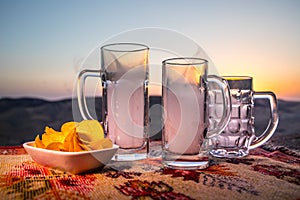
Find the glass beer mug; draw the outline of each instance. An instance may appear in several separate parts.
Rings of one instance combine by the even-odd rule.
[[[109,44],[101,47],[101,70],[83,70],[78,77],[78,101],[81,114],[84,119],[92,118],[85,102],[84,82],[87,77],[96,77],[101,78],[102,86],[102,122],[104,127],[105,135],[111,139],[113,143],[119,146],[119,150],[113,159],[120,161],[130,161],[143,159],[147,157],[148,139],[147,133],[148,127],[148,107],[149,102],[148,91],[148,59],[149,49],[146,45],[131,43],[118,43],[114,44]]]
[[[213,146],[210,152],[213,156],[218,157],[236,158],[245,156],[249,154],[249,150],[259,147],[269,140],[276,130],[278,124],[277,101],[275,94],[271,92],[257,92],[252,90],[252,77],[244,76],[223,76],[223,78],[227,80],[230,88],[232,107],[231,119],[221,134],[216,137],[211,139]],[[262,134],[256,136],[255,132],[253,111],[254,107],[254,99],[264,99],[269,101],[270,105],[269,109],[270,111],[270,115],[269,124]],[[215,96],[211,100],[211,105],[216,105],[218,104],[217,98],[220,93],[216,92],[211,96]],[[219,112],[216,106],[215,107],[215,114]]]
[[[208,151],[203,145],[206,139],[215,136],[221,132],[226,125],[230,118],[231,107],[229,88],[226,81],[220,77],[214,76],[208,77],[207,73],[208,67],[208,61],[200,58],[174,58],[163,61],[162,72],[162,100],[164,112],[163,116],[164,126],[162,132],[162,154],[163,164],[167,167],[186,170],[200,169],[208,167],[209,162]],[[213,82],[218,85],[221,92],[222,103],[221,108],[223,114],[220,121],[213,128],[209,129],[208,90],[208,82]]]

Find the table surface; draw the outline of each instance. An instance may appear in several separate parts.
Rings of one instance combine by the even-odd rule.
[[[203,170],[188,171],[169,169],[162,166],[160,158],[153,158],[135,162],[114,162],[103,168],[94,170],[88,173],[78,175],[70,174],[54,169],[49,168],[36,164],[21,146],[12,146],[10,147],[0,147],[0,199],[119,199],[232,199],[300,199],[300,154],[284,147],[270,147],[258,148],[252,151],[250,155],[241,159],[212,159],[209,167]]]

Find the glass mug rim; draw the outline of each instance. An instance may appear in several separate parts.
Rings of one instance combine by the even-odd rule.
[[[238,89],[239,90],[253,90],[253,77],[249,76],[237,75],[231,75],[227,76],[220,76],[227,81],[230,88],[230,90]]]
[[[138,43],[127,43],[123,42],[125,43],[115,43],[107,44],[101,47],[101,51],[106,50],[104,51],[119,52],[136,52],[140,51],[149,50],[149,47],[146,45]],[[123,49],[121,49],[119,48],[123,46]],[[117,48],[114,48],[115,47]]]
[[[220,76],[223,78],[229,81],[242,81],[251,80],[254,78],[250,76],[240,75],[227,75],[225,76]]]
[[[164,66],[165,65],[172,65],[185,66],[189,66],[194,67],[190,65],[197,65],[208,64],[208,61],[206,59],[195,57],[180,57],[178,58],[172,58],[166,59],[162,62]],[[190,61],[192,62],[187,62]],[[184,61],[186,62],[183,62]]]

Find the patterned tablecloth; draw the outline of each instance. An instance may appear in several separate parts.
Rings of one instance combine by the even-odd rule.
[[[210,167],[204,170],[190,171],[175,170],[162,167],[160,158],[149,159],[137,162],[125,163],[115,162],[101,169],[97,169],[88,173],[79,175],[73,175],[39,165],[35,163],[22,147],[0,147],[0,199],[116,199],[219,199],[300,199],[300,158],[299,153],[291,151],[283,147],[273,148],[259,148],[251,152],[251,155],[242,159],[213,159],[210,164]]]

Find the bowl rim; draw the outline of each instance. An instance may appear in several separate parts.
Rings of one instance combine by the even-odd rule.
[[[102,152],[118,149],[120,147],[114,143],[112,148],[108,148],[96,150],[83,151],[77,152],[69,152],[53,150],[46,149],[35,147],[33,146],[34,142],[35,141],[30,141],[28,142],[23,143],[23,148],[24,146],[25,150],[27,149],[31,149],[31,150],[43,152],[48,153],[53,153],[59,155],[77,155],[92,154]],[[27,152],[28,154],[30,153],[28,152]]]

